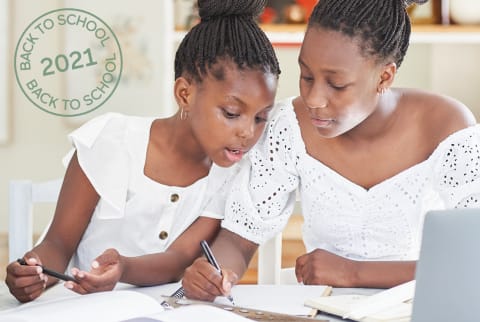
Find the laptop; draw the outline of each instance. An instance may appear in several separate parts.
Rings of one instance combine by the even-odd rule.
[[[453,322],[480,321],[480,208],[478,209],[458,209],[431,211],[425,217],[420,255],[416,270],[416,283],[411,322],[439,322],[446,321]]]

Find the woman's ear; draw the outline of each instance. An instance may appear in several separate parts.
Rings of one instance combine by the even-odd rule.
[[[192,85],[191,81],[184,77],[179,77],[175,80],[174,87],[174,96],[176,101],[179,108],[180,109],[185,109],[188,111],[191,100]]]
[[[380,81],[377,87],[377,92],[382,93],[389,89],[392,85],[395,78],[395,76],[397,69],[396,63],[392,62],[382,66],[380,73]]]

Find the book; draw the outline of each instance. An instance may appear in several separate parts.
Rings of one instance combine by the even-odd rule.
[[[356,321],[367,322],[381,322],[385,321],[394,322],[406,322],[410,321],[412,310],[412,303],[415,287],[415,281],[411,281],[369,296],[354,294],[336,295],[328,297],[324,297],[312,298],[305,301],[305,305],[316,309],[320,311]]]
[[[0,322],[63,322],[67,321],[72,322],[99,321],[106,322],[135,321],[189,322],[193,319],[199,321],[234,322],[247,322],[252,320],[222,309],[207,305],[198,304],[167,310],[155,298],[139,292],[128,290],[113,291],[94,293],[83,295],[61,297],[52,299],[47,301],[31,302],[0,312]]]

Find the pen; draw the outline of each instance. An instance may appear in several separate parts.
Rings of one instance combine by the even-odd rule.
[[[64,281],[70,281],[77,282],[75,278],[71,276],[57,272],[54,271],[49,269],[42,265],[38,264],[35,265],[38,266],[42,268],[43,273],[44,273],[47,275],[60,279]],[[22,265],[28,265],[24,259],[23,258],[19,258],[18,260],[17,258],[17,262]]]
[[[201,240],[200,244],[205,255],[209,263],[213,266],[214,266],[217,271],[222,275],[220,267],[213,254],[208,244],[205,240]],[[228,295],[227,298],[232,304],[233,305],[235,305],[233,298],[231,295]]]

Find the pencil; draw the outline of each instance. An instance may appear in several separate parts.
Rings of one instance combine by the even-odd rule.
[[[202,240],[200,243],[203,251],[209,263],[213,266],[214,266],[217,271],[222,275],[220,267],[213,254],[208,244],[205,240]],[[228,295],[227,298],[232,304],[233,305],[235,305],[233,298],[231,295]]]
[[[74,277],[64,274],[54,271],[45,267],[45,266],[38,264],[35,265],[41,267],[44,274],[57,278],[64,281],[70,281],[77,282],[77,281]],[[17,262],[22,265],[28,265],[24,259],[23,258],[19,258],[18,260],[17,258]]]

